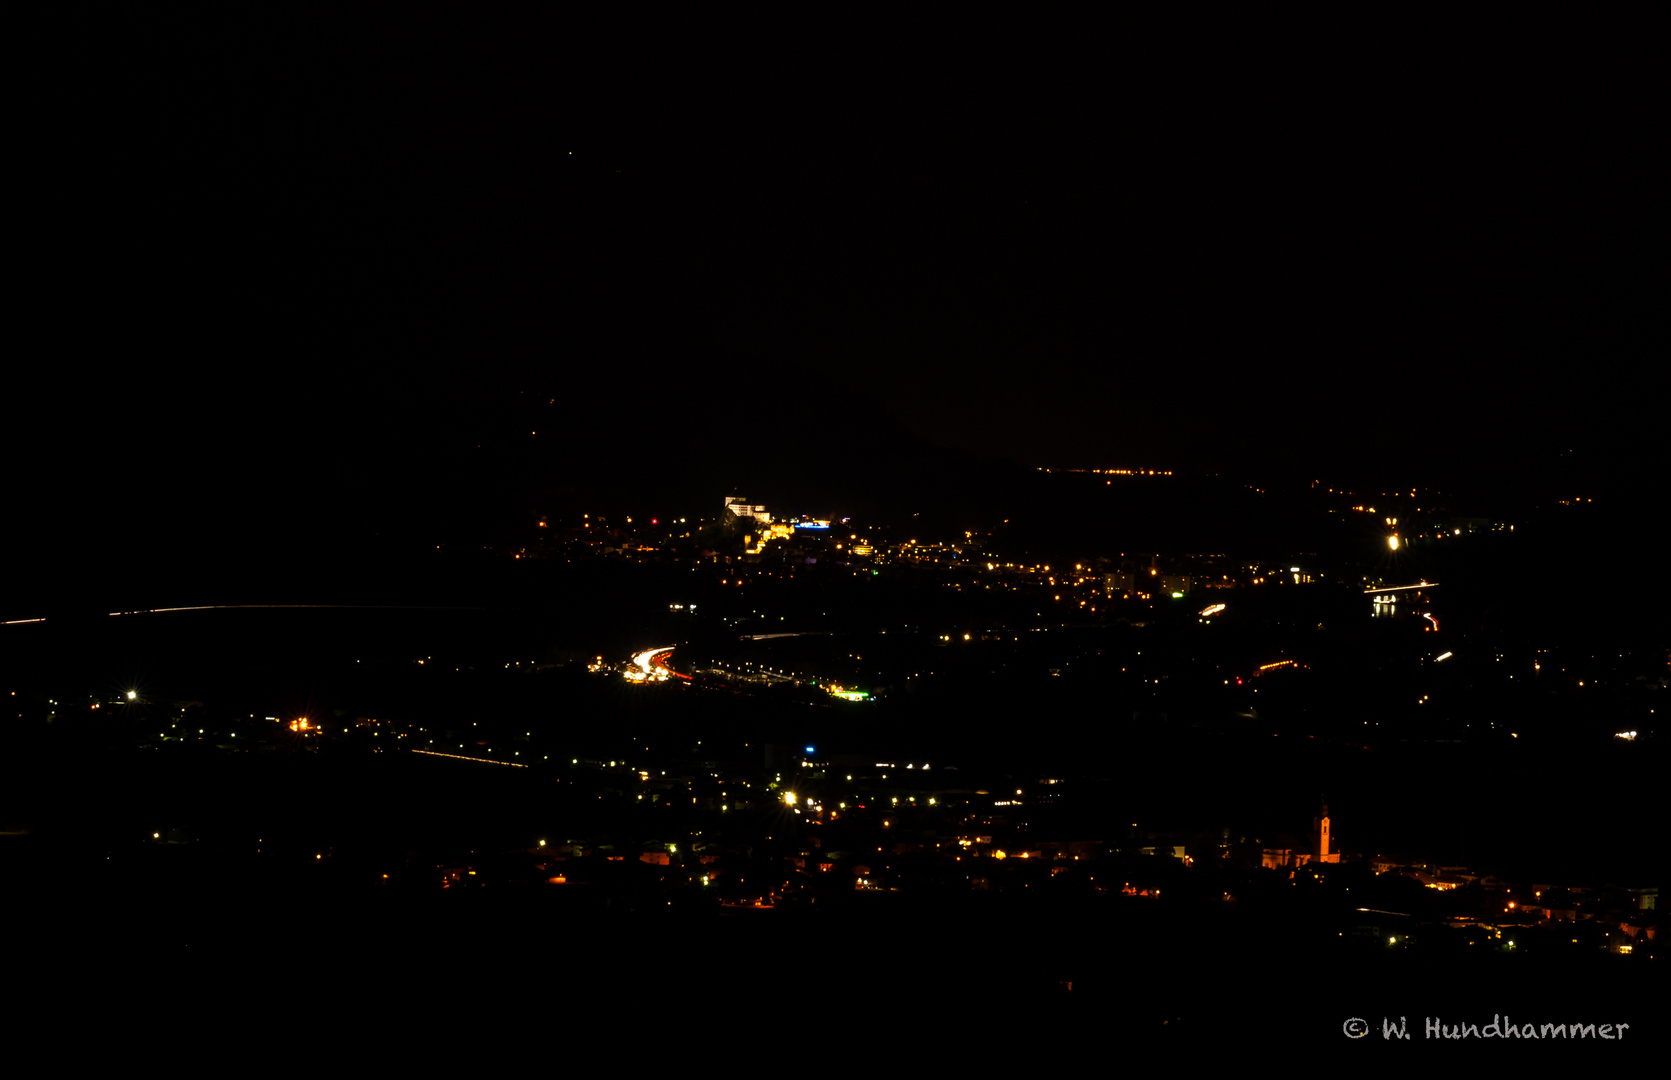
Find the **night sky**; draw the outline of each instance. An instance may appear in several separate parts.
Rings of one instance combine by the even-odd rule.
[[[69,48],[34,170],[41,228],[22,307],[34,358],[8,397],[20,554],[62,574],[89,558],[131,569],[184,540],[207,549],[277,535],[365,534],[372,524],[501,512],[445,493],[481,489],[477,448],[506,448],[527,425],[542,486],[573,494],[780,486],[789,460],[857,483],[904,460],[1349,474],[1490,487],[1576,448],[1614,477],[1646,477],[1664,464],[1655,434],[1663,378],[1651,147],[1659,124],[1645,71],[1628,56],[1502,58],[1456,49],[1378,57],[1257,52],[1126,32],[1067,51],[1077,28],[716,24],[685,29],[555,21],[506,22],[430,9],[382,19],[271,14],[236,23],[112,27]]]

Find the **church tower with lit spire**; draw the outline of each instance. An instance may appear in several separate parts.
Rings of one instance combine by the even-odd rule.
[[[1309,850],[1304,850],[1299,838],[1288,835],[1279,838],[1278,843],[1290,845],[1263,849],[1262,866],[1273,869],[1291,868],[1309,864],[1339,864],[1341,855],[1335,848],[1329,811],[1325,800],[1320,799],[1320,812],[1313,818],[1310,836]]]
[[[1339,863],[1339,853],[1331,850],[1331,821],[1326,801],[1320,798],[1321,804],[1318,816],[1314,818],[1312,826],[1312,836],[1314,852],[1314,861],[1321,863]]]

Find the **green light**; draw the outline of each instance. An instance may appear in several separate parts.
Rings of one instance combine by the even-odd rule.
[[[1174,598],[1182,598],[1185,594],[1181,592],[1174,592],[1170,595]]]

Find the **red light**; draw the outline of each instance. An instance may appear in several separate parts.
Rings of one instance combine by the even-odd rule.
[[[652,518],[652,525],[655,525],[659,523],[657,518]]]

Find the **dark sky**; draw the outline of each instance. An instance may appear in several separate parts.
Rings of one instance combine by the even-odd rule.
[[[40,356],[10,401],[28,507],[49,518],[128,504],[142,526],[220,515],[248,528],[278,507],[336,506],[392,489],[523,423],[517,396],[547,399],[554,471],[749,480],[756,462],[822,447],[860,472],[889,466],[866,446],[932,445],[1033,464],[1150,464],[1208,471],[1261,468],[1510,474],[1565,442],[1579,443],[1640,472],[1663,462],[1653,436],[1663,384],[1652,252],[1659,250],[1656,95],[1631,56],[1540,51],[1521,60],[1439,47],[1372,55],[1259,52],[1128,32],[1062,49],[1086,28],[1038,25],[876,27],[855,23],[658,27],[496,18],[419,6],[391,17],[259,15],[233,23],[112,26],[66,50],[63,75],[40,114],[40,241],[25,305]]]

